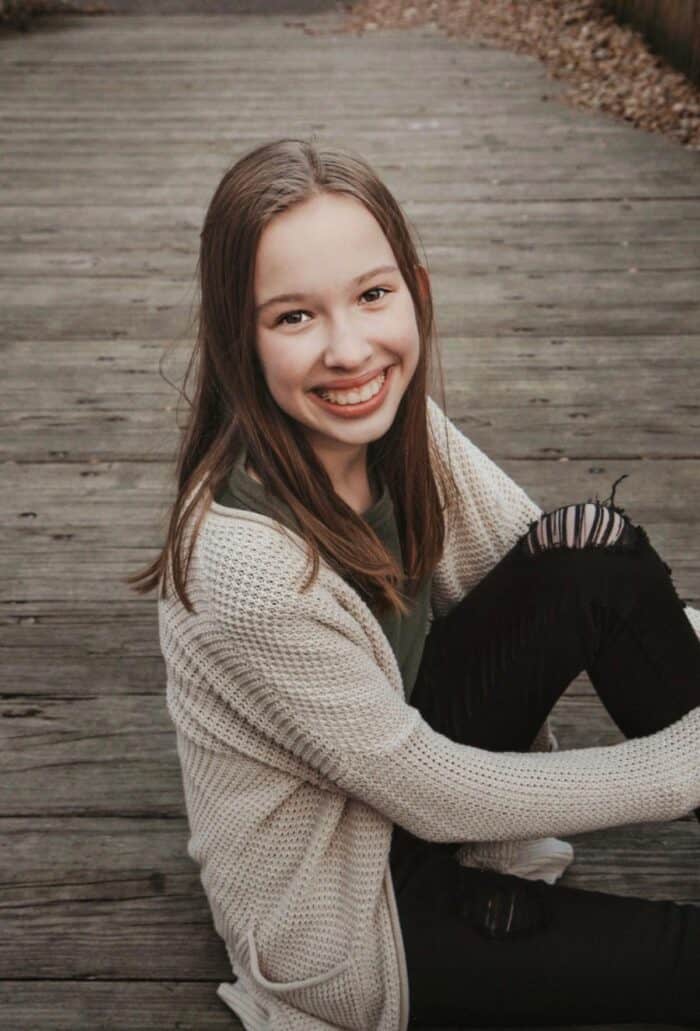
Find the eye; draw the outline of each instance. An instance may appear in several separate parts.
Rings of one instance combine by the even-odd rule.
[[[309,314],[303,310],[294,310],[282,314],[276,319],[274,325],[284,324],[287,325],[301,325],[301,322],[286,322],[287,319],[298,314]],[[388,294],[392,292],[388,288],[380,287],[374,287],[367,290],[359,296],[365,297],[369,294],[380,292],[382,293],[382,297],[376,297],[368,303],[374,303],[379,300],[383,299],[383,294]]]
[[[373,288],[369,288],[362,296],[379,291],[383,292],[383,294],[387,294],[391,292],[387,288],[379,287],[375,287]],[[382,300],[381,296],[380,298],[376,298],[376,300]]]

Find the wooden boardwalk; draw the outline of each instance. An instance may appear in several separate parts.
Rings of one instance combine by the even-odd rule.
[[[172,341],[163,371],[177,382],[189,352],[198,238],[205,207],[223,170],[253,144],[288,133],[346,140],[375,163],[419,230],[433,279],[451,417],[545,508],[610,492],[614,479],[628,473],[615,496],[669,562],[681,597],[700,605],[700,291],[700,158],[661,137],[567,107],[537,61],[441,36],[430,29],[316,37],[303,27],[332,30],[343,16],[330,12],[303,16],[54,17],[25,35],[0,37],[0,240],[5,261],[2,288],[2,641],[3,647],[1,1027],[11,1029],[203,1031],[237,1024],[214,990],[232,975],[186,846],[187,829],[173,729],[166,711],[153,595],[139,599],[121,579],[153,556],[161,540],[177,436],[175,391],[159,377],[158,362]],[[571,836],[578,858],[561,883],[593,889],[700,902],[700,825],[684,820]],[[552,717],[564,748],[622,739],[582,674],[559,702]]]

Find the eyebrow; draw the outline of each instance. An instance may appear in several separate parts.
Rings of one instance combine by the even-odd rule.
[[[308,295],[300,293],[288,293],[275,296],[266,300],[256,307],[255,313],[258,314],[267,307],[280,302],[303,301]],[[386,273],[400,271],[396,265],[382,265],[363,273],[351,280],[351,285],[355,286],[372,277],[381,273]]]

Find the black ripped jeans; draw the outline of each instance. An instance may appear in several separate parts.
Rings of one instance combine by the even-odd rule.
[[[539,519],[479,584],[444,617],[433,621],[411,699],[433,728],[462,743],[497,751],[527,750],[563,690],[585,669],[606,709],[627,739],[660,730],[700,704],[700,645],[665,565],[643,530],[624,517],[624,531],[611,543],[569,547],[567,538],[543,535]],[[390,858],[408,966],[412,1026],[485,1027],[664,1022],[700,1028],[700,906],[591,891],[458,865],[455,843],[422,841],[395,825]]]

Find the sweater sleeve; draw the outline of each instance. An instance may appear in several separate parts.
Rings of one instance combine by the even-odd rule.
[[[235,718],[246,720],[269,739],[296,756],[347,795],[364,802],[420,838],[435,841],[498,841],[574,833],[623,824],[682,817],[700,803],[700,706],[657,733],[607,746],[545,752],[492,752],[456,742],[432,729],[416,708],[409,705],[378,663],[377,644],[326,584],[317,582],[313,590],[295,593],[289,566],[280,567],[282,553],[271,547],[245,562],[246,598],[226,576],[227,596],[218,600],[208,644],[215,649],[220,691]],[[240,583],[240,565],[234,577]]]
[[[561,877],[574,860],[576,852],[570,843],[551,836],[541,838],[531,838],[516,840],[463,842],[455,854],[460,865],[512,874],[528,879],[543,879],[552,885]],[[530,746],[530,752],[558,750],[559,744],[551,726],[551,718],[547,717]]]
[[[435,616],[443,616],[490,571],[542,513],[541,507],[510,477],[451,421],[432,398],[428,397],[427,409],[432,446],[452,470],[457,490],[456,496],[447,513],[447,529],[444,553],[433,574],[431,603]]]

